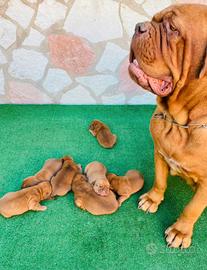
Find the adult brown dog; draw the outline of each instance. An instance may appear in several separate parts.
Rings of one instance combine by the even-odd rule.
[[[158,95],[157,100],[157,107],[154,115],[151,120],[150,129],[154,142],[155,170],[155,179],[154,184],[151,190],[140,197],[139,209],[153,213],[157,211],[159,205],[164,198],[164,193],[167,186],[167,177],[169,173],[179,175],[185,179],[195,188],[195,194],[175,223],[166,230],[166,242],[172,247],[177,247],[186,248],[190,246],[194,225],[207,205],[207,127],[207,86],[207,6],[203,5],[194,5],[178,5],[172,6],[155,15],[151,22],[147,22],[136,25],[135,32],[131,45],[129,72],[133,80],[146,89]]]

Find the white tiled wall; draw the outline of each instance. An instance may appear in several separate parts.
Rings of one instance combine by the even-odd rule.
[[[150,19],[153,14],[171,4],[177,2],[196,2],[207,4],[207,0],[199,1],[145,0],[62,0],[12,0],[6,1],[0,0],[0,103],[36,103],[40,104],[47,103],[74,104],[153,104],[156,98],[151,94],[144,91],[130,80],[127,71],[129,46],[135,23]]]

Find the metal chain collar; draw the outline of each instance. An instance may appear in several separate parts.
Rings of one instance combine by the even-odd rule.
[[[177,126],[187,129],[191,127],[206,128],[207,128],[207,124],[196,124],[196,123],[194,124],[182,125],[178,123],[174,120],[169,118],[166,113],[155,113],[153,116],[154,119],[159,119],[167,121]]]

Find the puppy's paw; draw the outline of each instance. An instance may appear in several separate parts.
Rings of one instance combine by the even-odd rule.
[[[119,208],[122,204],[122,203],[130,197],[130,194],[127,194],[120,196],[118,199]]]
[[[44,211],[48,210],[47,209],[47,207],[46,206],[42,206],[41,210]]]
[[[41,211],[46,211],[47,209],[47,207],[45,206],[39,205],[41,206],[38,206],[36,210]]]
[[[82,199],[78,198],[79,199],[75,199],[75,202],[76,206],[83,210],[85,210],[85,206],[84,208]]]
[[[91,129],[89,129],[89,132],[94,136],[95,136],[95,132]]]
[[[178,221],[168,228],[165,232],[166,237],[166,241],[169,247],[176,248],[180,248],[178,247],[182,248],[180,249],[187,248],[191,245],[192,231],[192,226],[186,227],[186,224],[182,224],[182,223]]]

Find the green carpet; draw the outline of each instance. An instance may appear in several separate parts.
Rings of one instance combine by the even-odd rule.
[[[53,201],[44,202],[48,207],[47,212],[29,212],[21,216],[5,219],[0,215],[0,270],[13,269],[17,270],[22,269],[75,269],[103,270],[118,269],[151,269],[155,270],[166,269],[207,269],[207,215],[205,211],[196,226],[192,246],[189,250],[180,250],[170,249],[166,247],[164,236],[164,230],[175,221],[181,211],[192,195],[191,189],[182,181],[175,177],[170,178],[165,200],[156,214],[146,214],[137,209],[137,198],[151,187],[154,175],[153,160],[153,144],[149,131],[149,120],[154,109],[152,106],[29,106],[0,105],[0,197],[7,192],[19,189],[22,179],[35,173],[47,158],[72,155],[75,160],[84,166],[95,159],[104,163],[110,171],[122,175],[129,169],[138,169],[145,175],[145,186],[141,192],[133,196],[113,215],[96,217],[75,207],[72,193]],[[94,119],[99,119],[106,122],[118,136],[118,143],[112,150],[102,149],[87,130],[89,123]]]

